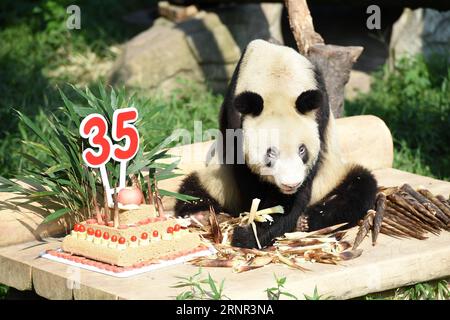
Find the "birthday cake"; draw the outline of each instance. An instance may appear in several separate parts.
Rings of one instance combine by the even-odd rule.
[[[62,243],[62,250],[66,253],[84,257],[116,266],[125,267],[134,266],[174,258],[205,249],[201,242],[198,234],[192,233],[184,226],[181,220],[165,216],[158,216],[153,205],[141,205],[138,209],[121,211],[118,219],[125,218],[126,223],[115,228],[111,222],[107,225],[98,223],[97,219],[90,219],[75,225],[70,234],[65,237]]]
[[[114,111],[111,135],[115,143],[109,138],[99,136],[100,132],[106,128],[108,123],[102,114],[91,114],[84,118],[80,125],[80,136],[86,140],[88,147],[84,149],[82,156],[84,164],[89,168],[88,173],[93,180],[101,179],[103,190],[98,187],[89,188],[90,198],[87,202],[94,207],[85,208],[95,213],[95,217],[74,225],[73,230],[64,238],[60,249],[47,251],[43,256],[50,259],[83,267],[89,266],[96,271],[103,270],[120,273],[136,269],[142,270],[151,265],[166,265],[170,262],[183,261],[202,254],[209,254],[208,246],[203,245],[199,235],[189,232],[187,219],[177,219],[165,214],[156,179],[157,172],[148,172],[145,183],[140,169],[131,170],[126,166],[137,154],[139,147],[139,136],[136,128],[132,124],[139,118],[136,108],[123,108]],[[112,158],[119,166],[119,177],[111,188],[106,165]],[[103,194],[103,206],[99,204],[101,194]],[[124,145],[116,143],[125,139]],[[132,187],[127,186],[131,179]],[[146,198],[143,190],[146,185]],[[147,160],[154,166],[153,160]],[[104,143],[98,145],[98,140]]]

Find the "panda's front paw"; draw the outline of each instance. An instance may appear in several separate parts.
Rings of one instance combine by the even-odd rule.
[[[235,227],[233,231],[233,235],[231,243],[232,246],[246,248],[258,248],[258,245],[255,238],[251,225],[247,225],[249,226],[239,226]]]
[[[306,232],[309,231],[309,224],[308,217],[302,214],[299,218],[297,222],[297,230],[302,232]]]

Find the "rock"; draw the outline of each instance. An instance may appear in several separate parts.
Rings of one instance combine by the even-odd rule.
[[[183,21],[195,15],[199,11],[195,5],[191,5],[183,6],[170,4],[169,2],[165,1],[159,1],[158,4],[158,11],[160,15],[172,21],[179,22]]]
[[[234,5],[222,7],[216,11],[201,11],[192,18],[178,23],[174,23],[162,17],[155,20],[151,28],[138,35],[125,44],[121,54],[115,63],[110,76],[110,83],[152,90],[158,90],[166,93],[180,86],[178,78],[182,78],[201,84],[208,84],[214,91],[223,93],[226,89],[229,80],[243,50],[250,41],[257,38],[276,41],[282,44],[281,23],[282,4],[278,3]]]
[[[344,95],[345,99],[352,100],[357,97],[359,93],[368,93],[370,90],[372,79],[368,73],[356,70],[350,70],[350,77],[345,87],[345,91]]]
[[[430,57],[434,53],[447,55],[450,51],[450,11],[441,12],[436,10],[425,8],[421,8],[414,10],[405,8],[400,18],[394,24],[389,47],[390,49],[390,55],[389,60],[391,64],[396,60],[405,55],[413,55],[421,53],[426,57]]]

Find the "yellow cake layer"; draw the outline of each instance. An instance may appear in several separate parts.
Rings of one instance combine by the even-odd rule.
[[[140,221],[146,218],[150,218],[157,217],[156,209],[155,209],[154,205],[145,204],[141,205],[140,205],[139,209],[130,210],[122,211],[119,212],[119,218],[120,224],[125,224],[123,225],[131,224],[135,224]]]
[[[100,244],[96,244],[91,241],[80,239],[70,235],[66,236],[62,243],[62,249],[66,252],[73,254],[80,255],[95,260],[119,266],[128,267],[138,263],[143,262],[184,251],[195,249],[201,244],[200,237],[194,233],[186,233],[179,237],[169,240],[162,240],[155,242],[151,242],[145,246],[132,247],[128,246],[122,250],[115,248],[111,248]]]

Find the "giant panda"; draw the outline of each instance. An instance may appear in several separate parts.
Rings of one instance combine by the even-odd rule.
[[[243,212],[249,211],[253,198],[261,199],[259,209],[282,205],[286,213],[273,215],[274,222],[256,223],[258,239],[262,247],[270,245],[274,238],[295,230],[299,221],[302,229],[310,231],[345,222],[352,227],[374,206],[378,183],[370,171],[360,165],[345,163],[341,158],[338,146],[334,118],[328,103],[328,99],[321,74],[307,58],[290,48],[260,40],[252,40],[244,51],[235,70],[220,110],[219,123],[222,139],[216,140],[216,162],[201,170],[192,173],[184,179],[179,189],[180,193],[198,197],[194,202],[177,201],[174,212],[178,216],[184,216],[208,210],[210,205],[218,212],[226,212],[236,216]],[[251,226],[238,226],[233,230],[232,245],[249,248],[258,247]]]

